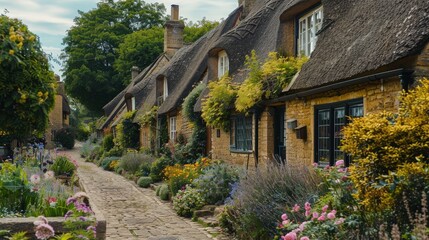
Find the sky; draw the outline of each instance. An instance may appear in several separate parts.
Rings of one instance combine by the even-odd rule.
[[[0,11],[10,17],[21,19],[29,28],[29,30],[39,36],[44,51],[57,59],[63,47],[62,40],[65,36],[66,32],[73,24],[73,20],[78,14],[78,10],[86,12],[96,7],[98,0],[0,0]],[[165,4],[167,10],[166,13],[170,15],[170,5],[175,4],[180,5],[180,16],[194,22],[200,20],[204,17],[208,20],[220,20],[227,17],[238,5],[238,0],[145,0],[146,3],[152,3],[156,2]],[[61,66],[54,61],[51,61],[52,68],[56,74],[62,76]]]

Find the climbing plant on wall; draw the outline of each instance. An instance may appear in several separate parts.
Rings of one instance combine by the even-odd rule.
[[[133,122],[134,117],[136,113],[136,111],[131,111],[124,114],[121,121],[116,127],[116,136],[114,140],[116,147],[117,145],[120,149],[129,148],[138,149],[140,145],[139,140],[139,126],[138,124]]]

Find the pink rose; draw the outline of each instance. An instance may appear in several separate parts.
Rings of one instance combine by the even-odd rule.
[[[304,236],[299,239],[301,240],[310,240],[309,237],[305,236]]]
[[[282,220],[287,220],[288,218],[287,214],[282,214],[282,217],[281,215]]]
[[[327,218],[331,220],[334,219],[335,219],[335,214],[331,212],[327,214]]]
[[[295,204],[292,210],[292,212],[298,212],[300,210],[300,206],[297,204]]]
[[[290,220],[284,220],[282,223],[283,226],[288,225],[290,222]]]
[[[310,211],[311,209],[311,204],[308,202],[306,202],[304,207],[306,211]]]
[[[306,217],[308,217],[312,214],[311,213],[310,211],[306,211],[305,214]]]
[[[322,213],[320,217],[317,218],[318,221],[325,221],[326,219],[326,213]]]
[[[312,214],[313,217],[311,218],[316,219],[320,216],[319,215],[317,212],[313,212],[313,216]]]
[[[343,218],[339,218],[335,223],[336,225],[340,225],[340,224],[344,223],[345,219]]]
[[[337,162],[336,160],[335,166],[337,167],[344,166],[344,160],[338,160]]]
[[[322,207],[322,212],[326,212],[329,206],[327,205],[326,205]]]
[[[296,240],[297,238],[297,234],[295,232],[291,232],[287,234],[286,234],[283,239],[286,240]]]

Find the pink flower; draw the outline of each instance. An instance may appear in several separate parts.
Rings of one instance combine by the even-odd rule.
[[[325,221],[326,219],[326,213],[322,213],[320,217],[317,218],[318,221]]]
[[[313,213],[312,217],[313,215],[312,219],[316,219],[320,216],[319,215],[317,212],[313,212]]]
[[[35,236],[36,234],[37,239],[47,239],[54,236],[55,234],[54,229],[48,224],[43,223],[43,224],[38,225],[35,230],[36,230]]]
[[[307,221],[303,222],[298,226],[300,227],[298,227],[300,231],[303,231],[305,227],[305,226],[307,223]]]
[[[282,223],[283,226],[285,226],[289,224],[290,222],[290,220],[284,220]]]
[[[310,211],[311,209],[311,204],[308,202],[306,202],[304,207],[306,211]]]
[[[339,167],[338,172],[342,173],[346,172],[346,169],[344,168],[340,168]]]
[[[306,236],[304,236],[299,239],[301,240],[310,240],[310,238]]]
[[[331,212],[327,214],[327,218],[331,220],[334,219],[335,219],[335,214]]]
[[[322,212],[326,212],[329,206],[327,205],[326,205],[322,207]]]
[[[285,214],[282,214],[281,218],[283,219],[281,220],[285,220],[284,221],[288,219],[288,218],[287,214],[283,213]]]
[[[294,232],[290,232],[287,234],[283,237],[281,237],[285,240],[296,240],[297,238],[297,234]]]
[[[55,175],[53,171],[47,171],[44,175],[45,179],[53,179]]]
[[[339,218],[335,223],[336,225],[340,225],[340,224],[344,223],[345,219],[343,218]]]
[[[344,166],[344,160],[338,160],[337,162],[336,160],[335,166],[337,167]]]
[[[315,162],[311,165],[313,165],[313,167],[318,167],[318,163]]]
[[[30,180],[32,184],[36,184],[40,183],[40,176],[36,174],[33,174],[30,178]]]
[[[292,210],[292,212],[298,212],[300,210],[300,206],[297,204],[295,204]]]
[[[38,216],[36,220],[34,221],[34,225],[37,226],[41,224],[48,224],[48,220],[43,216]]]
[[[310,211],[306,211],[305,214],[306,217],[308,217],[312,214],[311,213]]]

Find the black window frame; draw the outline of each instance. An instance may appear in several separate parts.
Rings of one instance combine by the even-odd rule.
[[[335,157],[335,118],[334,114],[336,109],[344,107],[344,113],[345,111],[344,120],[344,125],[342,126],[347,126],[350,122],[350,107],[357,105],[361,105],[362,109],[362,114],[364,114],[364,109],[363,98],[354,99],[315,106],[314,111],[314,158],[314,162],[320,165],[328,165],[333,166],[336,160]],[[320,163],[319,154],[319,112],[322,110],[329,110],[329,145],[328,149],[329,151],[329,165],[324,162]],[[345,166],[348,167],[351,160],[349,155],[345,154],[344,155]]]
[[[253,153],[253,116],[237,115],[231,118],[230,135],[230,151],[238,153]],[[242,131],[242,134],[239,134],[239,131]],[[243,139],[239,139],[240,136]],[[244,122],[244,127],[243,125]]]

